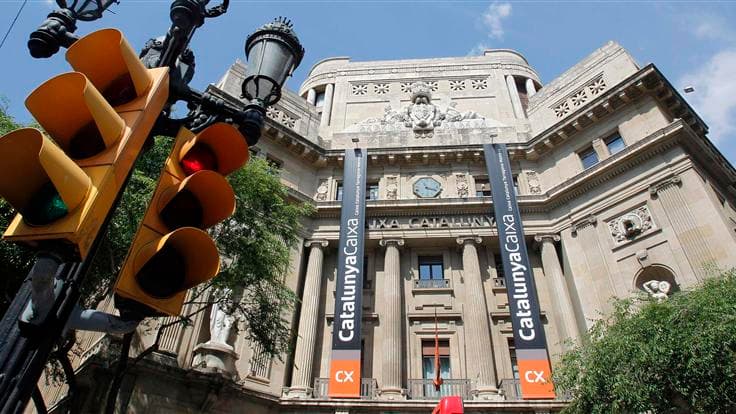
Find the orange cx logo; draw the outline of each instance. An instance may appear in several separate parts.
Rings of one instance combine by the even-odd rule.
[[[360,397],[360,360],[332,360],[331,365],[331,371],[329,389],[329,396],[335,398],[355,398]]]
[[[519,371],[521,375],[521,384],[522,398],[527,399],[542,399],[555,398],[554,387],[549,376],[551,372],[549,362],[550,361],[546,360],[518,360]]]

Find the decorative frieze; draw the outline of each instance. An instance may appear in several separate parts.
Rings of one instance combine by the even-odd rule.
[[[473,89],[478,90],[483,90],[487,89],[488,85],[486,79],[472,79],[471,81],[471,85]]]
[[[600,95],[607,87],[603,78],[603,74],[601,73],[581,86],[550,107],[558,118],[561,118],[570,113],[572,109],[580,107],[594,97]]]
[[[461,91],[465,89],[465,80],[450,80],[450,90],[455,91]]]
[[[351,84],[351,90],[353,95],[359,96],[363,96],[367,94],[368,90],[368,85],[366,84],[360,83],[362,84]]]
[[[384,95],[388,93],[390,89],[389,84],[387,83],[378,83],[374,85],[374,92],[378,95]]]
[[[267,117],[291,129],[295,128],[296,121],[299,119],[286,113],[280,109],[271,106],[267,108],[266,113]]]
[[[608,226],[612,237],[617,244],[622,244],[632,240],[639,236],[648,232],[656,227],[648,206],[644,205],[621,215],[609,221]]]

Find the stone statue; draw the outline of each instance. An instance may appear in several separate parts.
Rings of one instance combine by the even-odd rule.
[[[455,102],[451,102],[447,108],[445,114],[445,120],[449,122],[457,122],[462,120],[464,115],[460,113],[456,108],[457,103]]]
[[[651,297],[659,302],[663,301],[667,299],[671,289],[671,285],[668,281],[649,280],[642,285],[642,287]]]
[[[233,348],[228,342],[234,319],[234,318],[225,311],[227,303],[217,302],[212,305],[210,317],[210,339],[208,343],[221,345],[231,349]]]
[[[438,107],[431,103],[431,91],[428,85],[423,82],[416,82],[411,85],[411,99],[412,103],[406,108],[405,125],[413,129],[417,137],[432,137],[435,126],[439,126],[445,115],[440,112]]]
[[[398,112],[394,110],[390,104],[387,104],[384,110],[384,114],[383,123],[388,124],[392,124],[401,123],[405,122],[404,116]]]

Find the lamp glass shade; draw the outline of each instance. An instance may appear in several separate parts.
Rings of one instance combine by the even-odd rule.
[[[69,5],[65,0],[56,1],[60,7],[69,9],[73,11],[76,19],[84,21],[89,21],[97,19],[101,17],[104,10],[111,6],[117,0],[73,0]]]
[[[280,89],[294,68],[295,57],[290,48],[284,43],[277,39],[265,37],[251,44],[248,56],[248,62],[245,79],[243,85],[243,95],[250,100],[256,99],[267,105],[271,105],[277,101],[280,96]]]

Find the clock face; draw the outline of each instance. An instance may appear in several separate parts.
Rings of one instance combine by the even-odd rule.
[[[438,181],[434,179],[429,177],[425,177],[418,180],[414,183],[413,191],[418,197],[423,198],[432,198],[437,197],[440,193],[442,189],[441,185]]]

